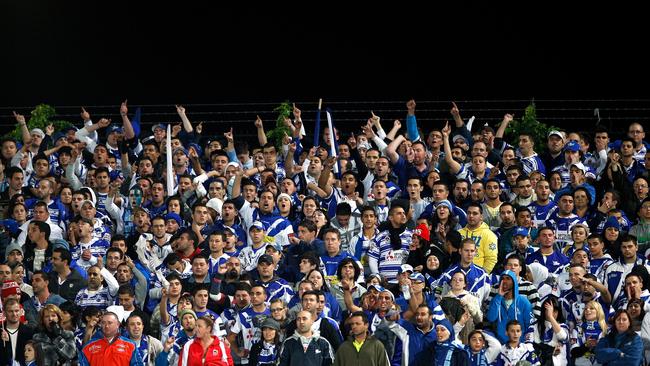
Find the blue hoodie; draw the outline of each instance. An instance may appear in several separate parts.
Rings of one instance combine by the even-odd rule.
[[[532,306],[526,297],[519,294],[517,278],[515,274],[510,270],[506,270],[502,273],[501,282],[505,276],[509,276],[513,281],[513,298],[509,307],[504,297],[499,294],[495,295],[488,308],[487,319],[490,323],[497,323],[496,336],[503,345],[509,340],[506,334],[506,326],[509,321],[516,320],[520,323],[522,329],[528,329],[532,315]],[[522,331],[521,340],[524,343],[524,335]]]

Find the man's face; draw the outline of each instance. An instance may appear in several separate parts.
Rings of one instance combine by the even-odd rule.
[[[100,271],[97,267],[92,267],[87,271],[88,277],[88,288],[94,290],[98,289],[101,285],[103,280]]]
[[[476,202],[482,202],[485,196],[485,192],[483,186],[483,184],[479,183],[473,183],[471,186],[471,190],[470,195],[471,193],[471,199]]]
[[[340,240],[338,236],[334,233],[332,232],[327,232],[329,233],[325,234],[324,240],[326,248],[326,251],[331,254],[335,254],[339,252],[340,248]]]
[[[511,205],[504,205],[499,208],[499,214],[502,221],[502,223],[509,224],[507,225],[514,223],[515,219],[513,209]]]
[[[304,295],[301,301],[303,310],[305,310],[311,312],[315,312],[317,311],[318,303],[318,297],[315,295]]]
[[[108,188],[110,180],[109,177],[108,173],[101,171],[103,172],[96,173],[95,176],[95,183],[96,187],[100,189],[104,189]]]
[[[249,305],[250,303],[251,298],[249,293],[245,291],[235,291],[235,296],[236,302],[239,307],[245,307]]]
[[[116,271],[118,266],[121,262],[123,257],[119,254],[121,253],[111,251],[107,253],[106,258],[107,256],[107,269],[110,271]]]
[[[251,293],[251,303],[253,306],[257,306],[261,305],[265,302],[267,297],[266,292],[264,288],[260,286],[257,286],[252,288]]]
[[[375,169],[377,161],[379,158],[379,152],[375,150],[371,150],[366,153],[366,156],[365,161],[367,166],[369,170]]]
[[[21,308],[19,304],[12,304],[14,305],[7,306],[5,310],[5,313],[7,320],[8,323],[15,324],[20,322],[21,314],[22,313]]]
[[[433,185],[432,191],[433,193],[433,197],[435,202],[440,202],[438,201],[444,200],[448,198],[448,192],[446,186],[442,184],[435,184],[437,185]]]
[[[45,207],[41,206],[36,206],[33,211],[34,220],[39,221],[47,221],[49,217],[49,213]]]
[[[500,194],[501,193],[499,184],[496,182],[488,182],[485,186],[485,196],[490,200],[494,200],[498,198]]]
[[[583,278],[586,273],[585,269],[581,267],[571,267],[569,271],[569,279],[571,284],[574,289],[582,290],[582,282]]]
[[[194,274],[194,276],[198,277],[202,277],[208,274],[208,266],[207,261],[203,258],[197,258],[192,261],[192,270]]]
[[[34,275],[32,279],[32,286],[35,294],[41,293],[43,290],[47,288],[48,283],[43,275],[44,274],[38,274]]]
[[[264,238],[265,234],[264,230],[258,229],[260,228],[252,227],[249,232],[251,239],[253,242],[258,244],[262,242]]]
[[[127,326],[128,332],[131,338],[136,339],[140,339],[142,336],[144,326],[141,318],[139,317],[130,317]]]
[[[518,195],[523,198],[529,198],[532,194],[533,193],[532,186],[530,180],[526,179],[528,180],[522,180],[518,182],[517,183]]]
[[[312,317],[310,313],[306,311],[303,311],[299,312],[296,318],[296,326],[299,332],[302,333],[306,333],[310,330],[313,323]]]
[[[28,227],[28,237],[30,241],[35,242],[39,241],[42,235],[42,234],[38,227],[34,224],[30,224]]]
[[[507,270],[511,270],[518,277],[520,274],[521,270],[520,261],[515,258],[511,259],[508,259],[506,263],[505,269]],[[504,278],[507,277],[506,275]]]
[[[306,227],[302,226],[298,226],[298,238],[309,243],[314,240],[316,232],[309,231]]]
[[[634,242],[630,241],[628,242],[622,242],[620,247],[623,258],[629,260],[636,258],[638,249],[636,244]]]
[[[389,219],[393,225],[395,227],[400,226],[406,224],[407,218],[405,210],[401,207],[398,207],[390,211]]]
[[[422,329],[426,327],[432,323],[432,315],[429,314],[430,310],[426,308],[422,307],[418,307],[416,311],[415,317],[415,321],[418,328]]]
[[[93,206],[92,204],[87,202],[88,203],[85,203],[81,206],[80,215],[85,218],[88,219],[94,219],[94,218],[96,214],[96,210]]]
[[[380,178],[382,178],[388,175],[390,170],[389,165],[388,159],[384,157],[380,157],[376,162],[375,167],[375,175]]]
[[[193,298],[194,300],[194,306],[196,310],[202,310],[206,308],[208,303],[209,295],[207,290],[203,289],[198,291],[197,291]]]
[[[513,289],[514,285],[514,283],[511,277],[506,275],[502,277],[502,285],[504,290],[506,291],[510,291]]]
[[[471,263],[472,263],[473,260],[476,254],[476,248],[475,244],[471,243],[464,243],[461,252],[461,257],[463,264],[467,265]]]
[[[119,331],[119,323],[115,316],[111,314],[107,314],[102,317],[101,328],[103,333],[106,338],[111,338],[117,336]]]
[[[568,195],[565,195],[560,198],[559,203],[560,213],[564,215],[568,215],[569,214],[573,211],[574,205],[574,198]]]
[[[539,232],[538,238],[538,242],[539,242],[541,247],[543,247],[547,248],[552,247],[555,241],[555,233],[551,230],[541,230],[543,231]]]
[[[353,316],[352,318],[351,316],[349,323],[352,335],[359,335],[366,334],[368,330],[368,323],[364,323],[362,317],[360,316]]]
[[[634,124],[631,124],[628,130],[628,137],[632,139],[637,145],[640,144],[645,137],[645,133],[643,128],[644,127],[637,123],[632,123]]]
[[[125,308],[125,310],[132,310],[134,307],[134,303],[135,297],[130,295],[131,294],[118,294],[119,304]]]
[[[454,187],[453,193],[456,200],[457,201],[462,201],[466,199],[468,195],[468,184],[465,182],[458,182]]]
[[[116,275],[116,279],[117,279],[119,283],[126,283],[130,281],[133,277],[131,269],[126,265],[119,265],[117,269]]]
[[[481,224],[482,220],[482,215],[478,207],[472,207],[474,206],[467,208],[467,221],[469,226],[473,227],[477,227]]]

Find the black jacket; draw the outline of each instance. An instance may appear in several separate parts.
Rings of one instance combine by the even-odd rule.
[[[280,357],[279,366],[329,366],[333,363],[334,353],[329,343],[325,338],[317,336],[313,337],[310,342],[306,351],[304,350],[298,334],[294,334],[286,339],[282,346]]]
[[[26,364],[25,363],[24,354],[23,350],[27,341],[31,340],[34,334],[34,330],[26,325],[20,324],[17,331],[16,350],[15,360],[22,365]],[[12,345],[11,341],[0,343],[0,365],[11,365],[12,353]],[[6,324],[5,327],[6,330]]]
[[[58,273],[54,271],[50,272],[49,284],[48,287],[51,293],[60,295],[60,296],[69,301],[74,302],[76,296],[79,291],[83,288],[87,286],[87,281],[81,275],[77,270],[71,268],[71,272],[63,283],[59,286]]]
[[[321,318],[319,330],[321,337],[326,339],[331,345],[333,350],[331,351],[334,353],[337,351],[340,345],[343,341],[342,336],[340,333],[327,319]],[[296,330],[296,320],[294,320],[289,323],[287,327],[286,332],[287,337],[292,337]]]

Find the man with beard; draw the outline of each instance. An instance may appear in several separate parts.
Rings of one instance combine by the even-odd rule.
[[[381,273],[389,283],[397,284],[397,274],[400,266],[406,262],[408,255],[409,246],[412,240],[412,231],[406,228],[407,216],[407,210],[398,201],[393,201],[389,213],[388,220],[379,226],[379,233],[371,243],[368,253],[371,273],[376,274]]]
[[[402,354],[401,365],[412,365],[417,360],[422,358],[422,352],[427,352],[428,348],[436,342],[436,335],[432,311],[427,304],[420,304],[415,313],[415,323],[402,319],[393,322],[388,319],[385,320],[390,330],[397,335],[401,345],[395,345],[402,347],[401,354]]]
[[[77,304],[83,309],[89,306],[94,306],[104,310],[110,305],[114,303],[119,287],[119,285],[117,281],[109,271],[102,267],[101,261],[98,261],[98,265],[91,266],[88,270],[88,286],[80,290],[77,294],[74,302]],[[101,282],[106,279],[108,286],[104,287]]]
[[[22,365],[25,364],[24,354],[23,350],[27,341],[31,340],[34,333],[33,329],[21,323],[20,320],[22,309],[17,299],[7,299],[4,304],[4,313],[6,317],[3,329],[0,331],[2,342],[0,346],[0,361],[2,365],[12,365],[15,361]]]
[[[348,322],[351,329],[350,334],[350,338],[343,343],[339,348],[336,353],[334,365],[345,365],[363,360],[366,364],[377,366],[389,366],[389,361],[386,352],[382,343],[378,340],[369,334],[368,327],[369,326],[367,317],[364,312],[356,312],[351,315]]]
[[[119,286],[130,285],[135,291],[134,295],[136,299],[141,308],[145,301],[148,290],[148,283],[147,279],[139,269],[135,265],[131,258],[125,255],[125,262],[118,265],[115,277],[119,285]]]
[[[64,248],[55,248],[52,252],[52,263],[54,270],[50,274],[49,289],[52,293],[57,294],[69,301],[73,301],[79,290],[86,286],[86,281],[76,269],[71,269],[70,266],[72,259],[69,251]]]
[[[194,339],[196,332],[196,320],[198,319],[195,312],[190,309],[180,310],[178,314],[178,319],[181,325],[182,329],[176,337],[173,347],[173,352],[170,352],[168,357],[169,365],[176,365],[178,361],[178,358],[183,347],[189,340]]]

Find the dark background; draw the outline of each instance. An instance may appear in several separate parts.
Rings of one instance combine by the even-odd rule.
[[[640,9],[599,7],[591,4],[569,9],[566,4],[545,2],[528,8],[491,2],[413,5],[397,2],[384,7],[368,3],[366,10],[351,2],[336,6],[323,3],[258,5],[251,3],[232,5],[136,3],[79,4],[74,2],[53,2],[19,1],[0,4],[3,71],[0,114],[5,124],[12,108],[25,112],[36,103],[52,103],[64,117],[76,116],[78,106],[95,106],[96,113],[116,115],[119,102],[127,97],[130,104],[170,110],[171,115],[143,116],[145,122],[173,120],[173,103],[189,104],[188,112],[205,109],[204,120],[245,123],[261,113],[266,120],[272,118],[272,106],[284,100],[296,101],[309,113],[320,96],[340,110],[361,111],[386,106],[384,113],[393,119],[403,115],[403,102],[412,97],[423,101],[433,120],[440,120],[450,100],[462,101],[461,110],[473,113],[490,108],[499,112],[484,118],[491,121],[504,113],[500,110],[521,110],[533,97],[555,120],[587,126],[593,122],[593,108],[604,108],[614,120],[620,116],[646,118],[648,97],[647,26]],[[253,104],[236,106],[239,117],[216,113],[228,102]],[[565,109],[560,100],[588,100],[580,104],[570,104],[571,111],[552,114],[553,109]],[[485,105],[471,104],[477,100],[517,102]],[[603,101],[625,100],[611,105]]]

